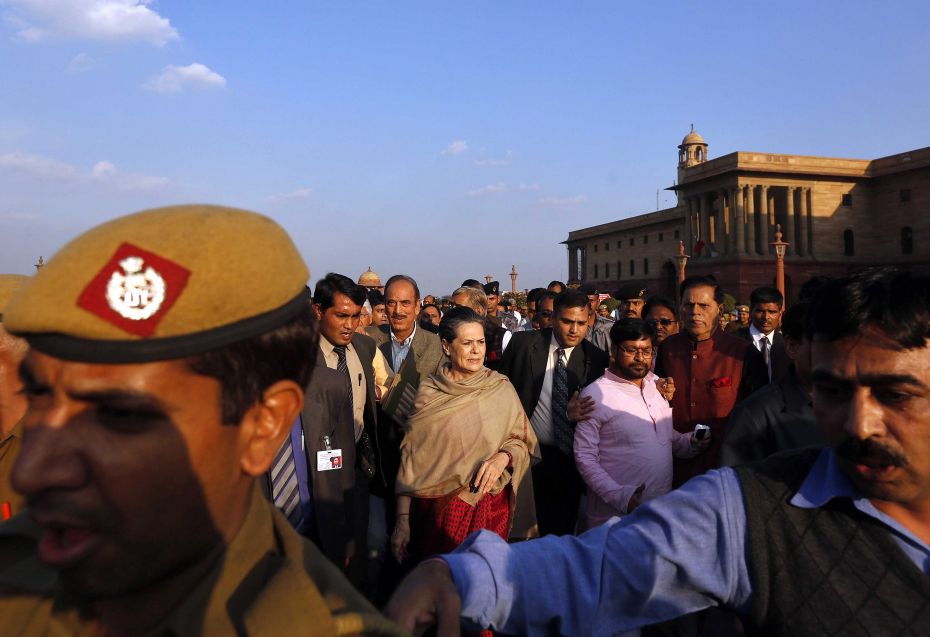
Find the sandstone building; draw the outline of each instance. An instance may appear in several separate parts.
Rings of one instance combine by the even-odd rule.
[[[799,285],[814,274],[837,275],[865,265],[895,264],[930,273],[930,146],[874,160],[815,157],[738,151],[709,160],[707,142],[692,129],[679,146],[678,174],[675,186],[677,206],[570,232],[567,241],[570,280],[595,283],[608,292],[624,281],[642,281],[652,292],[674,296],[677,279],[676,252],[681,240],[689,256],[687,274],[714,274],[728,292],[745,301],[754,287],[774,284],[775,258],[770,243],[775,240],[776,225],[780,225],[784,241],[789,242],[785,259],[787,296],[794,299]]]

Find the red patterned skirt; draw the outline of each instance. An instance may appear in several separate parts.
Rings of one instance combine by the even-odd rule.
[[[483,529],[491,530],[507,541],[510,524],[510,515],[511,487],[509,483],[499,494],[485,496],[473,507],[456,497],[448,498],[414,498],[411,507],[411,532],[410,553],[415,563],[434,554],[450,552],[459,546],[471,532]]]

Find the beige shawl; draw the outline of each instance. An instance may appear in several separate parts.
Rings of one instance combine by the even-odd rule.
[[[482,463],[499,451],[507,451],[513,456],[512,471],[505,470],[490,491],[492,495],[499,494],[508,483],[512,483],[511,513],[516,499],[516,492],[530,465],[531,455],[538,457],[536,437],[512,385],[505,376],[485,368],[459,383],[449,378],[449,363],[438,373],[427,378],[420,386],[401,446],[401,463],[396,486],[396,494],[427,498],[457,497],[473,506],[482,498],[479,494],[471,493],[468,487]]]

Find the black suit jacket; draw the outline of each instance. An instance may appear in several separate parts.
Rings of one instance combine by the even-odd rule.
[[[551,329],[514,332],[497,370],[509,378],[517,393],[527,417],[531,418],[539,400],[544,380],[552,333]],[[593,382],[603,374],[609,362],[608,354],[584,339],[581,344],[573,349],[567,364],[569,395]]]
[[[772,373],[770,382],[778,381],[783,376],[790,366],[791,362],[786,352],[784,344],[784,340],[780,330],[775,330],[770,348],[770,356],[772,367]],[[749,327],[744,327],[737,330],[734,335],[751,343],[753,342]]]

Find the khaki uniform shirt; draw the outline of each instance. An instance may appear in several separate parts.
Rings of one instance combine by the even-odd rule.
[[[296,534],[284,518],[254,487],[248,513],[240,530],[216,565],[173,611],[148,634],[162,636],[213,636],[242,635],[275,637],[283,635],[404,635],[401,630],[379,615],[309,541]],[[56,587],[56,573],[42,565],[35,556],[39,530],[26,515],[20,515],[0,527],[0,633],[25,637],[99,634],[93,619],[79,601],[66,596]]]
[[[14,463],[19,454],[22,443],[23,425],[19,422],[8,436],[0,441],[0,504],[9,503],[14,516],[23,509],[25,503],[23,497],[13,490],[10,481],[10,474]]]

